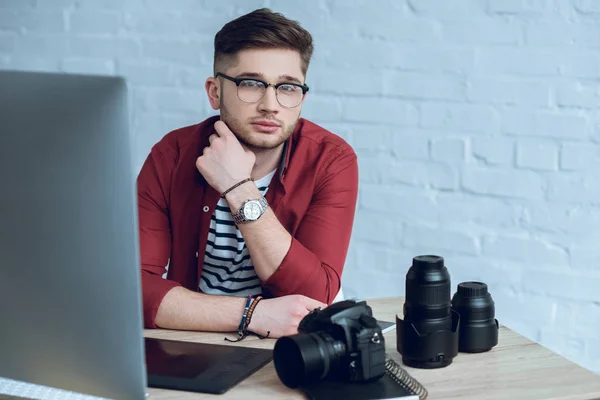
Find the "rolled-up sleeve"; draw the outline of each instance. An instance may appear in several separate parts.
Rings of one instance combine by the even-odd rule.
[[[171,247],[171,234],[168,213],[168,195],[170,188],[171,175],[176,156],[171,150],[159,151],[155,145],[143,165],[137,178],[138,213],[141,266],[141,279],[143,302],[144,324],[145,328],[156,328],[154,321],[160,304],[167,292],[181,284],[163,278],[170,255]]]
[[[299,294],[330,304],[338,293],[341,285],[341,278],[350,242],[356,208],[358,192],[358,163],[356,153],[349,147],[340,153],[334,153],[331,160],[325,167],[318,180],[311,203],[296,232],[293,236],[290,248],[276,272],[263,285],[275,296]]]

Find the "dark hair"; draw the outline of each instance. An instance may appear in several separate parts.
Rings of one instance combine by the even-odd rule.
[[[301,69],[305,76],[313,53],[313,42],[311,34],[300,26],[298,22],[287,18],[280,13],[276,13],[267,8],[262,8],[237,18],[225,24],[215,36],[214,43],[215,52],[214,57],[214,69],[217,73],[217,64],[229,61],[230,58],[234,58],[239,51],[249,49],[287,49],[296,50],[300,53],[302,61]]]

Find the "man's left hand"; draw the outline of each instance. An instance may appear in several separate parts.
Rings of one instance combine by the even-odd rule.
[[[198,157],[196,161],[196,166],[198,170],[212,187],[220,193],[222,193],[237,183],[243,180],[251,177],[251,173],[255,163],[256,158],[253,152],[244,148],[243,146],[225,123],[219,120],[213,125],[217,134],[212,134],[209,138],[210,145],[204,149],[202,156]]]

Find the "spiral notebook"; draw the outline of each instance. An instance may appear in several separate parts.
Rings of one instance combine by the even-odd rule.
[[[386,357],[386,374],[380,379],[376,381],[367,383],[343,383],[328,381],[320,381],[314,384],[307,386],[301,388],[310,400],[321,400],[337,398],[351,400],[389,400],[393,399],[412,400],[425,400],[428,394],[427,390],[403,368],[391,358]]]

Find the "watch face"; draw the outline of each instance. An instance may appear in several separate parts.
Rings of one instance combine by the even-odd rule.
[[[257,201],[250,201],[244,206],[244,210],[243,211],[245,219],[250,220],[255,220],[259,218],[261,214],[261,208]]]

